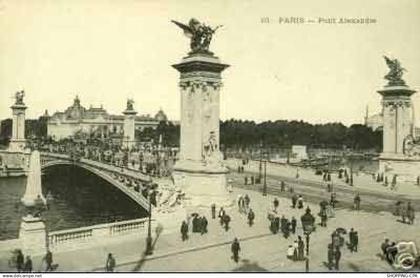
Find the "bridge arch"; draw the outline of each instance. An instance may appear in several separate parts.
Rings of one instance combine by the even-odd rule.
[[[57,159],[53,160],[44,161],[41,165],[41,171],[51,167],[63,165],[64,166],[76,166],[86,170],[101,178],[106,181],[110,184],[117,188],[133,200],[149,213],[149,203],[148,199],[144,197],[141,193],[141,188],[138,193],[133,187],[128,187],[124,182],[119,180],[120,177],[124,177],[123,173],[119,174],[116,174],[110,171],[104,171],[103,169],[99,169],[88,164],[78,161]],[[125,179],[129,178],[134,179],[133,177],[125,177]]]

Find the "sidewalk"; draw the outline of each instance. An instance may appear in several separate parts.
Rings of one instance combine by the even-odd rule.
[[[289,218],[294,215],[298,221],[297,234],[285,239],[281,234],[271,235],[268,228],[267,211],[275,197],[269,195],[265,196],[258,192],[235,188],[231,198],[235,198],[239,194],[248,194],[251,199],[250,205],[256,215],[254,227],[248,227],[245,214],[239,214],[236,206],[232,207],[228,213],[232,218],[231,229],[227,232],[223,230],[217,219],[210,219],[210,208],[206,216],[209,222],[209,233],[204,235],[190,233],[190,239],[183,243],[179,232],[171,233],[163,233],[157,240],[152,256],[142,261],[142,254],[145,248],[145,239],[137,237],[121,242],[117,242],[104,246],[96,246],[92,248],[54,254],[54,262],[59,264],[57,271],[102,271],[109,251],[114,254],[117,264],[116,271],[231,271],[240,270],[295,271],[304,271],[304,262],[293,262],[285,258],[287,248],[302,232],[300,217],[305,211],[291,208],[289,199],[278,197],[280,202],[279,215],[284,215]],[[310,271],[327,271],[323,263],[326,259],[326,247],[330,240],[330,235],[335,228],[340,227],[348,229],[354,227],[359,233],[359,252],[351,254],[348,250],[343,249],[341,271],[393,271],[388,265],[377,257],[380,250],[380,245],[386,235],[393,241],[404,240],[415,240],[420,247],[420,240],[418,236],[419,224],[409,225],[396,222],[396,218],[388,213],[377,214],[359,211],[336,210],[336,218],[329,219],[327,228],[317,226],[317,230],[310,237]],[[230,244],[234,237],[238,237],[241,243],[241,262],[237,264],[231,260]],[[12,271],[6,267],[8,257],[1,256],[0,263],[0,271]],[[34,258],[34,270],[40,270],[40,258]],[[309,204],[315,216],[318,211],[318,204]]]

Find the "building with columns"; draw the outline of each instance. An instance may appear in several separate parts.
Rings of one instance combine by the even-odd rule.
[[[102,106],[85,108],[81,103],[80,99],[76,96],[72,105],[62,112],[55,112],[52,116],[48,118],[47,133],[52,139],[57,140],[76,136],[80,135],[81,137],[85,136],[103,138],[119,137],[123,138],[124,134],[124,129],[125,115],[113,115],[108,113]],[[161,108],[154,117],[147,115],[132,115],[135,129],[141,131],[146,127],[156,128],[160,121],[166,121],[167,117]]]

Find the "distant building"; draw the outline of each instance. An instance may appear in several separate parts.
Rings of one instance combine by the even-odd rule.
[[[72,137],[93,138],[91,137],[108,138],[117,138],[123,136],[124,115],[111,115],[102,107],[91,107],[87,109],[80,104],[80,99],[76,96],[72,105],[63,112],[55,112],[52,116],[48,118],[47,135],[56,140]],[[135,116],[135,129],[141,131],[146,127],[156,128],[160,121],[168,121],[167,117],[161,108],[153,118],[149,115],[143,115]]]
[[[369,116],[368,105],[366,108],[366,116],[365,114],[364,122],[365,126],[369,127],[374,131],[378,130],[382,130],[383,126],[383,114],[381,113],[375,114],[371,116]]]

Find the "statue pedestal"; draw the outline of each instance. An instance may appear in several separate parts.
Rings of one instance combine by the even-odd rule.
[[[396,154],[382,153],[379,159],[379,172],[385,174],[383,175],[388,176],[388,181],[390,182],[393,176],[397,175],[398,182],[399,181],[411,182],[415,183],[417,181],[417,177],[420,176],[420,157],[408,157],[404,155],[400,154]]]
[[[211,204],[215,203],[218,208],[231,206],[233,202],[227,190],[226,174],[228,170],[220,165],[204,165],[199,162],[193,162],[184,161],[177,164],[174,169],[173,176],[175,184],[181,187],[183,192],[186,194],[184,203],[186,208],[192,211],[194,207],[198,207],[206,209],[210,209]]]
[[[210,208],[211,204],[215,203],[217,207],[228,206],[232,203],[226,185],[226,177],[227,169],[222,165],[219,147],[220,95],[221,81],[221,73],[228,65],[221,63],[219,59],[209,52],[190,53],[178,64],[172,66],[180,72],[181,108],[181,127],[180,150],[180,159],[174,167],[173,177],[176,185],[180,187],[185,194],[186,206],[192,210],[196,207]]]
[[[47,238],[46,237],[46,231],[44,222],[38,217],[34,217],[29,215],[22,218],[19,234],[19,238],[21,242],[22,250],[24,254],[28,254],[32,256],[39,254],[45,254],[47,245],[46,242]]]

